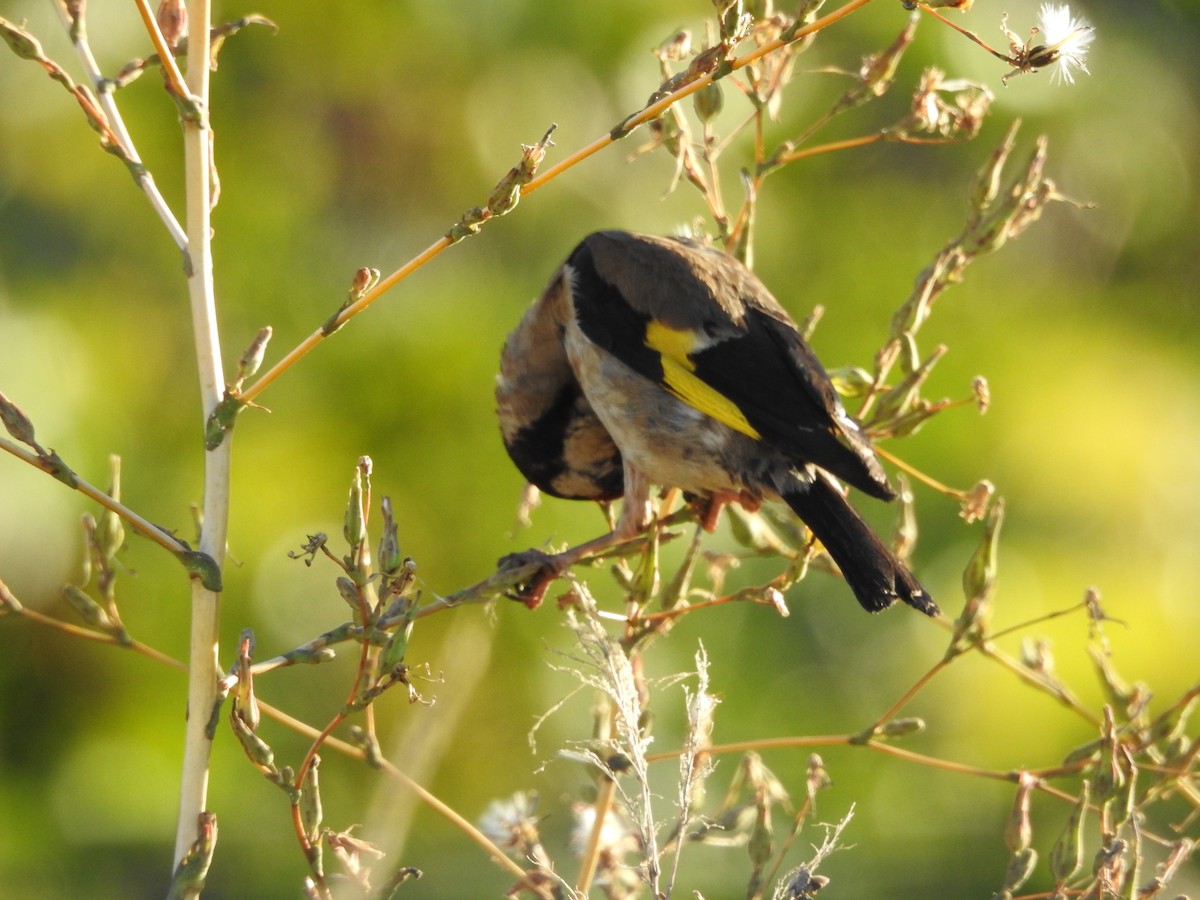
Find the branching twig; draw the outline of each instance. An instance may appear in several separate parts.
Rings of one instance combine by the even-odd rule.
[[[71,39],[81,63],[102,108],[120,151],[120,155],[179,250],[187,252],[187,234],[159,191],[152,175],[142,162],[115,101],[110,84],[101,72],[91,51],[86,35],[84,4],[77,4],[77,15],[73,18],[64,0],[51,0],[51,4]]]
[[[51,475],[122,518],[140,535],[158,544],[172,554],[177,556],[188,551],[188,546],[161,527],[150,522],[140,515],[68,469],[57,455],[47,456],[29,452],[4,438],[0,438],[0,449]]]

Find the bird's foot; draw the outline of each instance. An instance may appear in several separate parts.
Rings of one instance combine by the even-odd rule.
[[[550,554],[534,549],[508,555],[499,560],[498,567],[501,571],[520,573],[508,596],[525,604],[528,608],[533,609],[539,606],[551,584],[573,565],[627,540],[619,528],[609,533],[580,545],[555,554]]]
[[[720,514],[726,504],[737,503],[750,513],[756,512],[762,506],[762,499],[745,491],[720,491],[706,498],[701,499],[694,505],[697,512],[699,523],[706,532],[712,533],[717,526]]]
[[[511,572],[518,575],[512,589],[505,594],[510,598],[520,602],[530,609],[534,609],[540,606],[549,587],[569,566],[569,562],[562,561],[565,554],[549,554],[533,548],[522,552],[510,554],[500,559],[498,563],[498,569],[503,572]]]

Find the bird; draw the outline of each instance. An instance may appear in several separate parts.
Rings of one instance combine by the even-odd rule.
[[[844,408],[826,372],[787,312],[754,273],[725,251],[693,239],[608,230],[589,234],[575,247],[505,341],[495,392],[504,446],[523,477],[546,493],[560,498],[609,502],[624,496],[620,516],[610,535],[582,546],[590,551],[636,536],[649,523],[651,486],[673,487],[710,502],[710,510],[732,501],[754,511],[765,500],[788,504],[833,559],[862,608],[875,613],[900,601],[932,617],[940,612],[932,597],[847,501],[842,483],[885,502],[897,497],[865,432]],[[578,556],[559,556],[560,568]]]

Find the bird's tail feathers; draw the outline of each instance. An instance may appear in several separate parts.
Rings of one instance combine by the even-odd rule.
[[[884,610],[898,599],[932,617],[941,612],[928,593],[892,552],[872,531],[838,490],[822,475],[816,474],[811,481],[792,476],[780,491],[781,497],[800,517],[833,558],[859,602],[869,612]]]

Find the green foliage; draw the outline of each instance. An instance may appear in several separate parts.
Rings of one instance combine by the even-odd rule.
[[[0,249],[0,411],[6,429],[0,495],[0,882],[6,897],[187,895],[293,897],[303,879],[405,896],[554,895],[592,879],[594,895],[625,897],[651,878],[677,896],[810,896],[819,889],[848,896],[1153,896],[1200,890],[1195,861],[1197,563],[1197,280],[1197,14],[1185,5],[1093,3],[1084,13],[1099,24],[1093,76],[1052,88],[1036,46],[1023,48],[1021,77],[991,93],[1006,67],[948,28],[883,1],[736,72],[730,61],[833,9],[796,2],[778,20],[741,18],[738,4],[657,4],[293,4],[226,29],[211,111],[222,194],[214,215],[219,324],[232,355],[225,403],[209,423],[209,445],[233,441],[230,558],[223,570],[195,544],[206,419],[198,405],[178,241],[139,192],[149,174],[182,219],[178,114],[132,6],[89,4],[89,38],[139,149],[131,157],[73,49],[49,4],[19,4],[0,51]],[[530,510],[496,433],[491,394],[499,343],[577,239],[597,226],[664,232],[692,221],[752,264],[799,321],[816,306],[811,340],[874,435],[913,472],[893,535],[954,622],[862,616],[798,522],[776,510],[734,511],[714,536],[681,504],[646,538],[556,584],[534,614],[504,598],[530,575],[495,562],[530,546],[579,544],[607,529],[594,508],[550,499]],[[185,706],[187,574],[223,590],[223,709],[216,730],[208,820],[171,881],[169,821]],[[463,241],[398,285],[381,277],[448,232]],[[1008,54],[991,4],[944,14]],[[630,113],[711,73],[717,79],[639,128]],[[538,176],[605,133],[629,136],[542,185]],[[271,368],[314,333],[317,349],[281,372]],[[1008,21],[1020,33],[1037,9],[1015,3]]]

